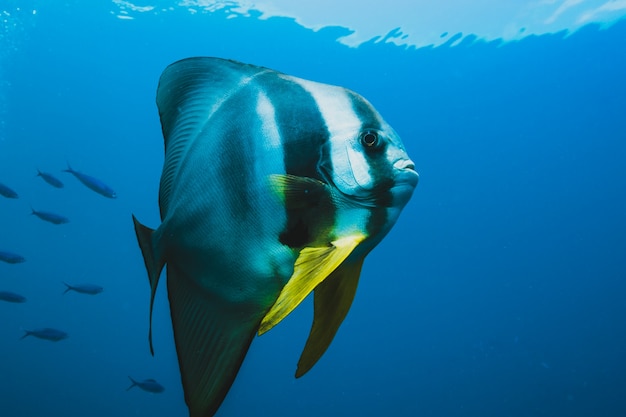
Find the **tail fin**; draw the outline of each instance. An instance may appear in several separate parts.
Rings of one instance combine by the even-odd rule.
[[[63,293],[64,294],[65,294],[70,291],[74,289],[72,286],[64,282],[62,283],[67,287]]]
[[[19,340],[21,340],[32,334],[32,332],[28,330],[24,330],[25,333],[24,334]]]
[[[66,161],[67,165],[67,169],[62,170],[62,172],[66,172],[73,173],[74,171],[71,166],[69,162],[70,161]]]
[[[134,387],[138,385],[137,383],[132,377],[128,376],[129,380],[130,378],[131,384],[126,390],[127,391]]]

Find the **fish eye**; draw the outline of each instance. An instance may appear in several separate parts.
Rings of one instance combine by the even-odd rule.
[[[361,144],[366,148],[368,148],[372,149],[378,147],[380,141],[377,132],[369,130],[364,132],[363,132],[360,137]]]

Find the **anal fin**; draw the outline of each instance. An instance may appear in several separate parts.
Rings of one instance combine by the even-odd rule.
[[[174,266],[168,262],[167,281],[171,315],[179,364],[185,397],[190,413],[190,417],[211,417],[217,411],[231,386],[236,376],[258,327],[261,317],[248,309],[230,305],[218,299],[211,297]]]
[[[312,291],[340,265],[365,238],[364,234],[356,233],[334,240],[329,247],[307,247],[302,249],[295,263],[293,274],[281,291],[275,303],[263,318],[259,330],[259,335],[265,333],[277,324],[299,305],[308,295]]]
[[[354,262],[347,262],[338,267],[334,272],[314,289],[314,318],[311,330],[305,346],[298,363],[296,378],[300,377],[310,370],[326,351],[349,310],[356,292],[362,265],[364,259],[362,258]]]

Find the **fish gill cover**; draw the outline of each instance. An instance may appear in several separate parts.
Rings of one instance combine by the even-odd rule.
[[[411,7],[388,1],[384,9],[361,1],[348,12],[336,8],[353,2],[314,3],[322,13],[304,12],[309,2],[272,3],[210,2],[48,2],[31,0],[0,6],[0,182],[15,190],[19,199],[0,198],[0,252],[19,255],[23,262],[0,262],[0,290],[26,297],[26,303],[0,302],[0,411],[7,416],[56,414],[70,416],[150,415],[161,416],[186,415],[165,289],[157,291],[154,319],[155,358],[150,356],[147,338],[149,290],[129,215],[135,212],[147,225],[160,223],[156,204],[164,151],[154,95],[159,77],[169,63],[191,56],[217,56],[265,66],[305,78],[351,88],[368,98],[401,136],[420,173],[420,185],[396,227],[366,261],[354,304],[331,348],[309,374],[295,381],[292,375],[311,323],[313,302],[307,300],[269,334],[256,338],[236,380],[218,415],[339,416],[350,414],[367,416],[626,415],[625,320],[626,178],[623,110],[626,106],[624,1],[558,1],[518,2],[422,2]],[[65,173],[67,162],[115,187],[117,199],[105,199]],[[25,330],[57,328],[70,336],[56,343],[31,337],[19,340]],[[66,294],[62,282],[99,284],[106,290],[97,296]],[[51,226],[30,215],[30,206],[67,215],[69,223]],[[139,381],[155,380],[166,389],[158,394],[128,388],[128,374]],[[66,186],[58,190],[36,177],[38,167],[62,179]]]

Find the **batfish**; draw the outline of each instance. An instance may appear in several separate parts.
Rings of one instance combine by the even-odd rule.
[[[257,66],[216,58],[199,57],[181,60],[164,69],[157,91],[157,102],[165,144],[165,159],[160,183],[159,202],[162,223],[155,231],[132,219],[148,273],[151,290],[149,339],[152,354],[152,307],[161,271],[167,265],[167,284],[175,341],[185,398],[191,417],[213,417],[231,386],[255,335],[267,332],[293,310],[309,293],[314,292],[314,321],[296,370],[296,378],[306,373],[326,351],[352,303],[364,258],[391,229],[416,187],[419,178],[398,134],[363,97],[345,88],[313,82]]]

